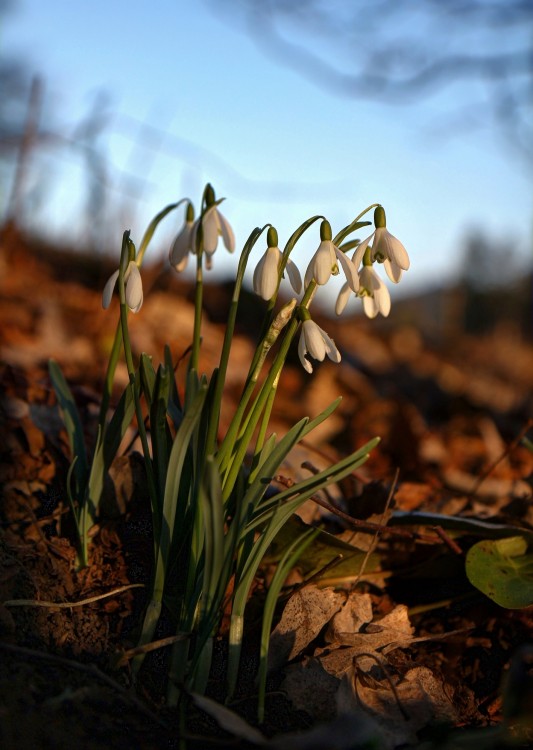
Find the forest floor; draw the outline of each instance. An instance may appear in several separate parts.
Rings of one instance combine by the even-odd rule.
[[[302,522],[317,524],[363,551],[373,548],[372,563],[361,577],[358,568],[333,569],[283,600],[272,639],[272,672],[265,724],[254,730],[255,630],[271,563],[264,565],[250,607],[248,646],[238,696],[229,708],[246,719],[241,726],[232,714],[221,716],[212,705],[194,708],[192,725],[180,730],[180,718],[163,704],[158,655],[135,690],[124,654],[133,647],[144,603],[142,585],[149,580],[152,548],[142,465],[134,445],[115,462],[98,526],[93,530],[91,565],[76,571],[72,521],[65,490],[70,454],[47,368],[50,357],[60,363],[83,417],[88,445],[92,445],[105,366],[116,323],[115,310],[102,311],[100,291],[110,268],[73,254],[43,251],[14,234],[4,234],[0,255],[1,506],[0,511],[0,739],[1,748],[177,748],[185,736],[188,746],[328,748],[477,747],[531,746],[533,732],[533,653],[533,609],[500,607],[471,584],[465,574],[465,553],[483,535],[482,528],[453,529],[446,520],[457,518],[533,530],[533,453],[522,443],[533,418],[533,345],[508,326],[477,337],[460,334],[428,337],[412,323],[390,321],[380,325],[359,316],[323,323],[344,355],[340,366],[325,362],[309,377],[293,355],[283,374],[272,424],[280,435],[303,415],[316,415],[340,394],[343,402],[310,443],[294,452],[283,469],[286,482],[350,453],[378,434],[382,440],[364,465],[326,500],[343,507],[340,516],[309,500],[301,511]],[[178,359],[191,342],[193,311],[188,285],[154,268],[146,273],[143,311],[130,319],[134,352],[149,352],[157,365],[166,343]],[[229,290],[223,285],[208,288],[201,367],[210,373],[220,350]],[[239,399],[239,385],[253,349],[249,325],[256,301],[244,298],[245,320],[235,337],[221,427]],[[208,694],[220,699],[223,681],[215,663]],[[226,633],[223,625],[218,641],[222,663]],[[304,579],[302,566],[290,578],[293,586]],[[118,383],[126,384],[126,370],[118,368]]]

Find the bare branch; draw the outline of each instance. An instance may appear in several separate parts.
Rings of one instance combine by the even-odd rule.
[[[461,83],[469,84],[458,96],[458,105],[470,104],[474,109],[480,84],[485,92],[485,114],[495,118],[515,147],[533,161],[533,120],[532,116],[533,83],[533,1],[522,0],[425,0],[415,3],[410,0],[355,0],[350,3],[320,0],[224,0],[216,9],[233,22],[236,14],[241,13],[248,31],[265,53],[276,58],[330,93],[400,105],[437,95],[446,88]]]

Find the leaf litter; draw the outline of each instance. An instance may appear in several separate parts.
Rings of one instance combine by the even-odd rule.
[[[188,747],[204,747],[224,740],[229,745],[303,748],[432,747],[433,732],[478,731],[475,742],[490,749],[503,746],[502,731],[511,731],[524,746],[531,740],[531,660],[526,644],[532,640],[533,619],[529,608],[499,607],[470,583],[472,556],[500,550],[496,537],[485,540],[481,523],[498,524],[511,539],[522,528],[518,552],[505,553],[502,565],[524,564],[533,524],[532,496],[533,454],[516,438],[530,426],[533,379],[533,346],[517,338],[455,336],[453,347],[429,345],[412,325],[377,331],[360,320],[327,324],[344,353],[340,368],[321,367],[310,388],[299,369],[289,367],[280,380],[282,403],[274,417],[279,434],[296,414],[315,414],[338,392],[344,397],[334,423],[284,468],[285,478],[295,480],[323,462],[318,455],[345,455],[379,433],[383,441],[356,475],[343,480],[333,497],[319,497],[303,517],[324,530],[286,583],[271,641],[267,723],[254,727],[255,632],[251,623],[237,703],[223,708],[223,679],[214,672],[209,696],[197,701]],[[135,626],[143,607],[143,587],[149,576],[151,533],[142,466],[135,451],[135,433],[110,472],[101,519],[95,528],[93,565],[81,572],[74,571],[73,531],[65,485],[69,451],[46,370],[47,358],[56,357],[72,385],[89,445],[93,443],[101,375],[98,363],[110,344],[114,326],[99,308],[99,289],[78,281],[65,282],[57,271],[53,251],[37,253],[20,238],[11,272],[0,280],[1,418],[0,647],[1,738],[3,747],[71,747],[76,740],[85,747],[178,747],[175,719],[161,703],[156,674],[165,650],[153,652],[150,678],[139,698],[133,696],[128,668],[119,656],[135,646]],[[188,347],[192,314],[186,286],[153,270],[154,293],[146,301],[146,315],[131,323],[136,350],[161,352],[168,340],[177,356]],[[269,569],[288,540],[279,537],[254,588],[249,607],[260,609]],[[203,367],[213,366],[222,332],[215,321],[206,328]],[[229,380],[236,383],[251,346],[243,330]],[[383,517],[384,503],[398,468],[399,478],[390,513]],[[10,606],[16,600],[57,602],[62,608]],[[437,530],[450,516],[465,526]],[[298,534],[304,522],[294,519],[285,533]],[[372,552],[362,577],[358,573],[370,545]],[[184,323],[178,329],[167,324],[173,314]],[[222,308],[226,289],[212,291]],[[356,526],[334,511],[338,505]],[[460,749],[461,734],[449,740]],[[66,606],[89,599],[85,606]]]

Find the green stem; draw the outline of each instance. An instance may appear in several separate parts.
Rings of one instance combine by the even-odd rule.
[[[151,503],[154,528],[154,540],[159,539],[160,530],[159,529],[160,523],[158,509],[158,502],[156,485],[147,437],[139,394],[135,384],[135,370],[127,321],[128,311],[125,296],[124,271],[121,263],[121,270],[119,275],[120,317],[125,358],[130,384],[134,399],[138,430],[143,452],[146,470],[148,487]]]
[[[257,470],[260,468],[258,463],[260,459],[261,452],[263,448],[272,410],[276,395],[279,382],[279,378],[281,374],[281,369],[278,376],[275,380],[269,393],[261,421],[261,425],[259,431],[256,442],[254,454],[254,458],[250,472],[249,483],[254,481]]]
[[[233,338],[240,294],[249,255],[255,244],[266,227],[262,229],[255,228],[246,242],[240,257],[232,299],[228,315],[224,340],[217,375],[206,443],[206,455],[211,455],[215,453],[220,414],[221,403]]]
[[[276,293],[269,303],[262,332],[251,363],[238,408],[234,415],[222,444],[218,452],[218,460],[221,470],[225,470],[231,460],[232,453],[241,427],[244,414],[255,388],[267,355],[270,349],[278,338],[281,328],[276,330],[278,316],[274,318],[273,310],[277,297]],[[291,236],[286,244],[282,255],[279,272],[281,279],[290,255],[297,242],[306,231],[318,220],[325,218],[319,214],[305,221]],[[272,225],[266,224],[262,231]]]
[[[196,285],[195,286],[195,305],[194,320],[193,339],[191,356],[188,369],[198,371],[199,355],[201,339],[202,308],[203,304],[203,270],[202,263],[203,253],[200,248],[197,253]]]
[[[103,440],[104,429],[106,422],[106,417],[111,398],[114,379],[116,368],[120,354],[122,339],[122,329],[120,319],[115,332],[113,344],[109,358],[105,379],[99,416],[99,424],[101,428],[101,436]]]
[[[287,323],[297,300],[293,300],[284,307],[272,321],[269,329],[256,349],[252,364],[255,368],[249,372],[239,404],[217,455],[219,466],[222,472],[226,470],[232,454],[241,427],[244,414],[255,388],[268,353],[277,340],[282,330]]]
[[[337,234],[333,239],[333,245],[339,246],[346,237],[353,231],[359,228],[357,225],[362,216],[364,216],[367,212],[380,205],[377,203],[373,203],[359,213],[357,217],[348,225],[340,231]],[[367,225],[372,222],[368,222],[364,224]]]
[[[121,344],[122,343],[121,336],[122,329],[120,320],[116,327],[115,335],[106,373],[99,417],[99,423],[101,427],[103,439],[105,422],[107,413],[109,407],[116,368],[120,354]],[[141,267],[145,253],[156,229],[161,220],[170,212],[185,202],[189,203],[190,201],[184,198],[177,202],[167,206],[155,216],[147,228],[141,241],[137,255],[136,262],[139,268]]]
[[[263,409],[269,397],[272,388],[284,364],[290,345],[299,325],[298,320],[294,315],[290,322],[277,355],[270,369],[269,373],[258,394],[247,418],[244,431],[238,442],[237,447],[227,474],[224,481],[223,492],[223,499],[225,503],[230,496],[238,476],[254,431]]]
[[[299,323],[298,319],[293,315],[290,325],[291,326],[296,322],[293,330],[289,329],[268,376],[257,396],[247,415],[238,437],[235,441],[239,445],[236,455],[241,455],[241,461],[246,453],[246,447],[250,441],[262,409],[266,402],[270,389],[278,377],[285,362],[290,344],[298,327]],[[312,280],[307,288],[299,306],[304,307],[308,309],[312,301],[317,288],[317,282]],[[232,456],[229,460],[234,461],[236,457]],[[290,339],[286,340],[290,333]],[[266,390],[266,395],[262,392]],[[274,321],[273,328],[276,322]]]

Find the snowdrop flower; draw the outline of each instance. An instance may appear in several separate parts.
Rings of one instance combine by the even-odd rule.
[[[192,236],[194,225],[194,208],[190,202],[187,207],[186,220],[182,228],[176,237],[171,247],[169,254],[169,260],[171,265],[178,273],[184,270],[188,263],[189,255],[192,251],[193,245],[192,240]]]
[[[277,232],[274,227],[270,227],[267,234],[267,249],[256,267],[253,277],[253,291],[265,300],[270,300],[277,290],[279,281],[279,270],[282,254],[278,246],[278,237]],[[291,285],[296,293],[300,293],[302,284],[300,273],[295,263],[288,259],[286,266],[287,271]]]
[[[135,261],[130,260],[124,273],[125,289],[125,296],[128,307],[135,313],[139,311],[143,302],[143,294],[141,274]],[[102,300],[102,305],[104,309],[108,308],[110,304],[115,286],[119,276],[120,271],[117,269],[110,277],[106,283],[103,291]]]
[[[298,354],[302,365],[308,373],[313,373],[313,368],[307,355],[319,361],[323,361],[326,355],[334,362],[340,362],[341,356],[334,342],[325,331],[318,326],[314,321],[308,319],[303,321],[298,347]]]
[[[191,240],[193,252],[197,252],[198,231],[201,223],[202,230],[203,248],[206,254],[206,267],[211,268],[211,258],[217,248],[219,236],[222,236],[223,242],[227,250],[232,253],[235,249],[235,237],[231,226],[227,220],[219,210],[215,201],[215,195],[211,185],[207,185],[205,193],[205,197],[207,208],[202,217],[196,221],[192,229],[191,236]]]
[[[364,313],[370,318],[375,318],[379,312],[386,318],[389,314],[391,306],[390,294],[386,286],[379,277],[373,268],[371,261],[369,261],[369,265],[364,264],[359,275],[359,289],[357,296],[362,298]],[[338,316],[342,313],[352,292],[347,284],[344,284],[337,298],[335,310]]]
[[[384,208],[378,205],[374,213],[374,223],[376,228],[372,235],[359,244],[353,259],[354,264],[358,267],[362,260],[366,249],[372,239],[372,260],[383,263],[388,276],[395,284],[400,281],[403,271],[409,269],[410,263],[409,257],[403,244],[386,229],[386,218]]]
[[[332,236],[330,223],[323,219],[320,229],[321,242],[317,250],[311,260],[306,271],[304,283],[306,287],[314,279],[318,285],[323,285],[328,281],[331,275],[338,275],[339,269],[337,261],[339,261],[347,280],[347,282],[352,291],[357,292],[359,285],[359,280],[356,268],[346,255],[336,247],[332,241]]]
[[[360,273],[360,287],[358,295],[362,298],[364,313],[371,319],[376,317],[378,313],[387,318],[391,307],[391,301],[390,294],[386,286],[376,273],[372,265],[364,265]]]

